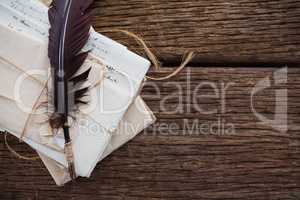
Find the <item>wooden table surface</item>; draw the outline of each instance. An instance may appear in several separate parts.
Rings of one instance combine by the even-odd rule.
[[[97,0],[97,16],[94,21],[94,25],[97,30],[128,46],[133,50],[143,55],[142,49],[131,39],[121,34],[107,31],[115,28],[129,30],[142,36],[165,64],[161,72],[148,72],[154,76],[160,76],[172,71],[180,64],[181,56],[185,51],[192,50],[197,52],[196,58],[182,73],[168,81],[148,81],[142,92],[142,96],[158,118],[157,123],[111,155],[98,165],[90,179],[80,179],[75,183],[60,188],[56,186],[41,161],[31,162],[16,159],[5,147],[3,136],[0,137],[0,200],[17,199],[23,200],[52,199],[73,200],[124,199],[128,200],[143,199],[220,199],[287,200],[300,199],[300,37],[300,0],[234,0],[230,1],[220,0],[111,0],[103,1]],[[276,122],[272,125],[263,124],[259,116],[284,122],[285,111],[276,108],[285,108],[284,91],[287,91],[287,118],[288,130],[280,129],[282,124]],[[26,155],[35,155],[30,148],[14,139],[10,139],[11,145],[19,152]],[[255,93],[251,107],[251,94],[262,79],[270,80],[271,87]],[[204,124],[210,126],[215,125],[231,126],[233,131],[226,132],[202,130]],[[284,75],[287,68],[287,81],[277,81],[276,74]],[[159,86],[159,95],[152,84]],[[175,112],[170,112],[179,105],[183,105]],[[216,112],[212,113],[203,112],[208,110]],[[200,113],[196,106],[204,111]]]

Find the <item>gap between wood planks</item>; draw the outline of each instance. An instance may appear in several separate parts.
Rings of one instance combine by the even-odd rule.
[[[230,68],[234,67],[245,68],[276,68],[285,67],[294,68],[298,68],[299,63],[293,62],[264,62],[254,61],[255,62],[236,61],[238,62],[219,59],[212,59],[208,57],[202,58],[201,59],[200,52],[191,51],[187,51],[183,56],[172,56],[174,57],[166,56],[156,55],[152,49],[148,45],[146,41],[140,36],[133,32],[125,30],[119,29],[112,29],[107,31],[110,32],[121,33],[125,35],[130,39],[134,39],[139,46],[143,49],[143,52],[139,51],[140,54],[144,54],[144,57],[147,57],[151,61],[153,66],[157,71],[161,66],[167,67],[171,67],[178,66],[183,69],[186,66],[193,67],[197,66],[206,67],[217,67]],[[189,54],[191,54],[190,59],[185,56]],[[179,73],[182,70],[178,69]],[[181,57],[181,59],[178,58]]]
[[[197,57],[197,52],[196,55],[194,59],[186,66],[189,67],[193,67],[191,68],[198,67],[216,67],[221,68],[219,67],[228,68],[233,68],[231,67],[240,68],[280,68],[284,67],[293,68],[300,68],[300,63],[290,62],[284,62],[280,63],[278,62],[274,63],[264,62],[253,62],[249,63],[237,62],[213,62],[203,61],[201,58]],[[178,55],[178,58],[174,59],[159,59],[162,63],[162,67],[174,67],[179,65],[182,61],[180,57]]]

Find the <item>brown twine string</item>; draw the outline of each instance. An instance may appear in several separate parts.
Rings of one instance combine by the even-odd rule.
[[[44,92],[44,91],[47,87],[47,81],[40,94],[33,106],[32,108],[32,112],[30,113],[29,114],[25,122],[25,124],[19,139],[19,142],[24,142],[23,139],[25,135],[26,130],[28,126],[29,121],[33,113],[34,112],[36,111],[38,104],[39,101],[41,97]],[[39,159],[38,155],[37,157],[29,157],[23,156],[15,151],[9,144],[7,140],[7,132],[5,132],[4,137],[5,144],[8,150],[15,156],[20,159],[25,160],[30,160],[32,161],[37,160]]]
[[[106,32],[119,32],[124,34],[128,36],[133,38],[134,39],[142,46],[145,51],[148,58],[150,59],[154,66],[156,70],[159,70],[161,66],[161,64],[155,55],[150,49],[143,39],[139,36],[136,34],[126,30],[118,29],[111,29],[103,31]]]
[[[152,52],[146,43],[141,36],[139,36],[136,34],[126,30],[118,29],[110,29],[108,30],[103,31],[106,32],[117,32],[122,33],[136,40],[143,48],[147,56],[152,63],[155,69],[155,70],[159,71],[161,68],[161,64],[158,59],[156,55]],[[195,55],[196,54],[192,51],[187,53],[183,56],[182,62],[180,66],[176,68],[176,70],[170,74],[166,76],[160,77],[156,77],[146,76],[147,79],[156,81],[160,81],[169,79],[175,76],[181,72],[187,65],[190,61],[191,62]]]
[[[147,79],[156,81],[160,81],[169,79],[179,74],[186,66],[194,57],[195,56],[194,52],[189,52],[183,56],[183,59],[181,65],[178,67],[177,67],[175,71],[168,75],[163,77],[154,77],[146,76]]]
[[[7,135],[8,135],[6,131],[4,134],[4,141],[7,148],[13,155],[19,159],[31,161],[34,161],[39,160],[39,156],[31,157],[29,157],[23,156],[15,151],[9,144],[7,139]]]
[[[38,103],[44,92],[47,88],[48,82],[49,81],[47,81],[44,86],[40,94],[34,104],[32,108],[32,112],[30,112],[26,120],[24,127],[20,136],[20,138],[21,142],[23,138],[24,138],[26,130],[28,126],[29,120],[30,120],[32,115],[36,110],[39,106],[38,107]]]

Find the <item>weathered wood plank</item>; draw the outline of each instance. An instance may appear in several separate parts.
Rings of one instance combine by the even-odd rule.
[[[143,96],[148,104],[158,116],[158,122],[136,138],[99,164],[90,179],[81,179],[76,183],[70,184],[62,188],[56,188],[47,171],[40,162],[21,161],[14,158],[5,147],[1,135],[0,154],[0,161],[1,187],[0,199],[71,199],[75,200],[90,199],[184,199],[253,199],[257,200],[292,199],[292,195],[300,192],[300,137],[299,133],[300,117],[300,69],[289,69],[287,84],[282,83],[271,87],[256,95],[254,105],[258,112],[270,118],[275,115],[275,90],[288,89],[288,132],[280,132],[267,125],[262,125],[251,109],[250,94],[256,84],[262,79],[269,76],[271,80],[276,69],[272,68],[236,68],[188,68],[185,72],[174,78],[169,83],[161,82],[156,82],[157,86],[161,92],[159,96],[153,86],[154,82],[149,82],[143,90]],[[226,133],[209,131],[200,131],[201,127],[197,126],[189,132],[186,125],[216,124],[220,118],[224,124],[234,124],[235,132]],[[221,110],[222,95],[206,98],[200,98],[202,94],[216,94],[211,87],[203,86],[195,92],[196,88],[205,82],[216,85],[215,91],[221,91],[221,85],[231,83],[225,93],[225,112]],[[181,101],[179,97],[183,97],[183,111],[169,113],[163,110],[164,99],[173,92],[174,96],[166,100],[165,106],[167,110]],[[207,111],[217,107],[217,112],[212,114],[199,113],[189,95],[195,95],[199,105]],[[33,153],[29,148],[15,140],[10,140],[11,144],[20,152],[27,155]],[[150,75],[163,75],[164,73],[151,72]],[[173,69],[166,67],[165,73]],[[279,112],[280,116],[284,117],[284,112]],[[283,106],[284,100],[278,100]],[[184,88],[181,95],[179,88]]]
[[[196,63],[269,63],[300,63],[300,26],[299,22],[300,12],[300,0],[294,0],[264,1],[256,0],[236,0],[232,1],[218,0],[211,1],[199,0],[175,0],[177,1],[151,0],[144,1],[138,0],[118,0],[100,1],[97,2],[97,16],[94,23],[97,30],[104,33],[109,29],[119,28],[132,31],[142,36],[158,54],[164,61],[174,62],[174,59],[179,60],[178,56],[188,50],[193,50],[198,52]],[[134,42],[123,35],[117,34],[107,33],[109,36],[127,44],[137,50],[141,51]]]

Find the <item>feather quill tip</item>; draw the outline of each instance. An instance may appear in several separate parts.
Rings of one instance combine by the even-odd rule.
[[[66,144],[65,145],[65,153],[68,166],[68,169],[71,179],[74,180],[76,179],[76,174],[74,162],[74,159],[72,147],[72,143],[70,142]]]

